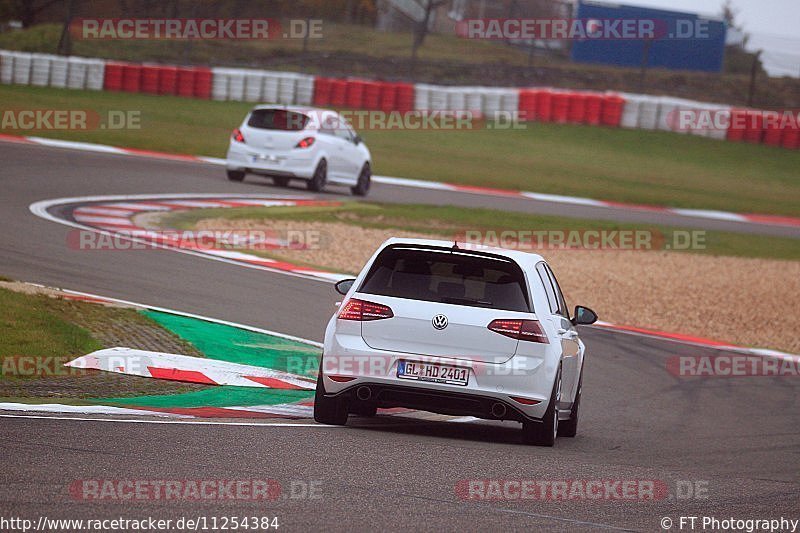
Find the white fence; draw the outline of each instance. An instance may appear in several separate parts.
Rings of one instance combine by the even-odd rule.
[[[443,111],[441,110],[460,111],[467,110],[480,113],[485,116],[492,117],[500,112],[511,113],[518,111],[519,99],[519,88],[505,88],[462,86],[441,86],[426,84],[415,84],[415,109],[420,110]]]
[[[0,50],[0,82],[6,84],[16,84],[65,88],[99,90],[103,89],[105,62],[99,59],[86,58],[73,56],[66,57],[46,54],[19,52]]]
[[[283,72],[262,70],[215,67],[212,71],[212,96],[213,100],[276,103],[291,105],[311,105],[313,97],[314,83],[314,76],[288,72]]]
[[[662,97],[629,93],[620,93],[625,100],[621,124],[623,128],[667,131],[684,134],[689,134],[722,140],[726,138],[727,130],[719,125],[729,123],[731,106],[727,105],[709,103],[679,98],[660,96]],[[703,125],[701,118],[714,119],[716,124]]]

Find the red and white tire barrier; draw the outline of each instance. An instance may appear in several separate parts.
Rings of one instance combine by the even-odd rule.
[[[267,368],[183,355],[149,351],[120,347],[99,350],[77,358],[63,365],[68,367],[97,370],[146,377],[211,385],[227,385],[245,387],[263,387],[277,389],[314,390],[316,381],[306,377]]]
[[[91,58],[0,50],[0,83],[180,96],[206,99],[323,106],[405,113],[412,110],[427,111],[470,111],[486,117],[516,116],[525,121],[566,123],[687,133],[722,140],[762,143],[789,149],[800,149],[800,127],[795,113],[792,120],[771,120],[777,112],[752,109],[737,109],[730,106],[676,98],[640,94],[568,90],[546,87],[511,88],[394,83],[354,78],[337,79],[287,72],[221,67],[206,67],[132,63]],[[686,119],[683,126],[677,119],[679,113]]]

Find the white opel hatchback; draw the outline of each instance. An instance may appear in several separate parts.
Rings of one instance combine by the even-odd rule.
[[[597,316],[590,308],[577,306],[572,319],[554,274],[542,256],[519,251],[484,247],[466,247],[442,241],[392,238],[386,241],[373,255],[356,279],[341,280],[335,287],[345,297],[327,326],[315,398],[314,417],[320,423],[343,425],[351,414],[373,416],[378,408],[403,407],[451,415],[466,415],[495,420],[521,421],[525,443],[553,446],[556,436],[576,435],[585,349],[575,325],[595,323]]]
[[[329,183],[349,186],[354,195],[364,196],[368,193],[371,182],[371,155],[364,142],[343,117],[334,111],[312,108],[260,105],[251,110],[241,125],[232,132],[226,162],[228,180],[242,181],[248,173],[271,177],[276,185],[285,186],[293,179],[304,180],[311,191],[320,191]]]

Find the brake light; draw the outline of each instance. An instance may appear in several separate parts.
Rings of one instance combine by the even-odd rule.
[[[510,396],[511,399],[521,404],[526,405],[536,405],[540,403],[541,403],[541,401],[523,397]]]
[[[343,383],[351,381],[355,379],[355,377],[345,376],[331,375],[326,376],[333,381],[339,383]]]
[[[549,344],[549,341],[538,320],[506,319],[495,319],[488,325],[488,329],[495,332],[508,337],[523,341],[535,342]]]
[[[316,138],[312,137],[307,137],[302,139],[296,144],[295,148],[300,148],[302,149],[311,147],[314,143]]]
[[[383,305],[352,298],[340,309],[337,318],[344,320],[367,321],[391,318],[394,316],[390,307]]]
[[[245,143],[245,139],[240,129],[237,128],[233,130],[232,134],[232,138],[236,141],[241,143]]]

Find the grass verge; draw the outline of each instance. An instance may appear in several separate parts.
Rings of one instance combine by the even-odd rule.
[[[188,230],[194,229],[201,220],[221,218],[231,220],[289,220],[303,222],[337,222],[365,228],[405,230],[448,239],[469,230],[485,231],[596,230],[648,230],[663,237],[666,245],[681,237],[674,232],[697,231],[662,226],[626,224],[609,221],[566,218],[484,209],[442,206],[365,203],[348,202],[341,206],[327,207],[290,207],[203,209],[172,213],[160,220],[165,227]],[[705,248],[699,249],[690,248],[684,252],[712,255],[800,260],[800,242],[792,238],[769,237],[717,231],[704,231]],[[268,256],[269,252],[253,251]],[[307,265],[321,267],[325,265]]]
[[[670,133],[552,124],[528,123],[524,129],[455,131],[375,130],[361,131],[372,153],[375,173],[472,185],[572,195],[632,203],[800,216],[800,173],[800,152],[766,146],[724,142]],[[224,157],[230,130],[238,124],[252,104],[235,102],[219,102],[171,97],[17,86],[0,86],[1,109],[87,109],[104,116],[108,110],[129,110],[141,112],[141,129],[74,131],[37,131],[2,129],[1,133],[40,136],[190,154]]]
[[[200,355],[193,347],[135,310],[60,299],[40,294],[29,294],[0,288],[0,308],[4,309],[0,317],[0,398],[7,400],[23,398],[56,398],[60,401],[82,400],[98,396],[134,396],[144,394],[174,394],[203,389],[202,386],[178,383],[111,373],[67,368],[62,365],[74,358],[99,349],[120,345],[153,349],[162,346],[166,349],[180,349],[181,353]]]

